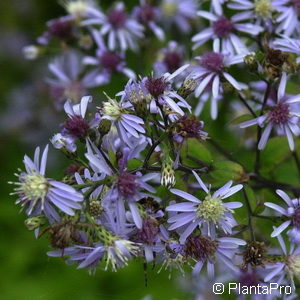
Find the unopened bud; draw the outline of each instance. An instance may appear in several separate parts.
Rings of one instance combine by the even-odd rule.
[[[110,130],[111,128],[111,121],[108,119],[102,119],[100,122],[99,127],[99,131],[102,136],[106,135]]]
[[[90,203],[89,211],[92,217],[96,218],[100,217],[104,209],[103,208],[101,205],[100,201],[96,199],[93,199]]]
[[[175,176],[175,172],[173,168],[174,163],[170,157],[164,157],[162,162],[161,177],[161,185],[162,185],[168,188],[172,188],[175,185],[176,181]]]
[[[187,78],[179,89],[177,93],[183,98],[187,98],[196,88],[197,87],[197,83],[196,79],[192,78]]]
[[[249,54],[244,57],[244,61],[247,66],[249,67],[250,71],[257,71],[258,67],[258,63],[257,63],[255,54],[254,53],[250,53],[252,54]]]
[[[39,227],[44,225],[46,222],[46,218],[43,216],[36,216],[38,217],[33,217],[26,219],[24,223],[28,230],[32,231]]]

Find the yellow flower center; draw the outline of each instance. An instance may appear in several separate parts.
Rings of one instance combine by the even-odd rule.
[[[207,221],[211,221],[215,223],[218,223],[220,219],[224,216],[224,213],[226,210],[221,199],[217,198],[212,198],[208,195],[203,202],[199,205],[197,209],[197,213],[198,217],[202,217],[203,219]]]

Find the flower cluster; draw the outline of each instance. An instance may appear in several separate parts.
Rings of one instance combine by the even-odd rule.
[[[51,75],[47,80],[53,95],[66,113],[65,120],[50,141],[55,148],[70,161],[65,177],[58,181],[45,176],[48,146],[44,150],[41,160],[38,147],[33,158],[24,157],[25,171],[18,172],[14,192],[27,216],[26,226],[38,236],[48,235],[53,250],[47,255],[66,257],[66,261],[93,272],[101,266],[115,271],[136,258],[165,270],[177,269],[184,273],[185,265],[191,267],[194,278],[207,278],[211,281],[224,273],[228,274],[227,282],[233,278],[247,286],[261,284],[268,288],[271,280],[283,285],[300,279],[299,245],[300,241],[300,190],[299,186],[300,162],[298,155],[300,127],[300,113],[299,74],[300,68],[299,1],[259,0],[215,0],[202,6],[195,0],[142,1],[130,11],[123,3],[116,3],[104,10],[89,0],[68,0],[64,5],[68,15],[47,22],[47,30],[38,40],[35,55],[46,53],[58,41],[66,51],[48,65]],[[109,95],[104,92],[93,97],[92,88],[111,83]],[[273,232],[266,233],[260,223],[264,221],[274,225]],[[289,252],[281,235],[287,229]],[[34,56],[32,47],[25,50],[28,59]],[[280,206],[274,191],[284,200],[285,206]],[[152,57],[150,72],[144,57]],[[278,239],[282,252],[275,248],[274,237]],[[131,54],[138,62],[136,69],[131,64]],[[291,169],[291,175],[282,176],[285,167]],[[123,74],[128,79],[122,83]]]

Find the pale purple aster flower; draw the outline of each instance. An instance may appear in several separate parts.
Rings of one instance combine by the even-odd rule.
[[[124,224],[126,216],[125,209],[125,202],[127,202],[130,211],[132,215],[132,218],[137,228],[141,230],[143,221],[138,208],[137,202],[143,198],[152,197],[152,195],[141,191],[145,190],[151,193],[155,193],[155,189],[146,182],[158,177],[158,173],[149,173],[145,175],[141,175],[140,173],[134,174],[124,171],[122,171],[119,175],[116,181],[112,187],[105,196],[105,201],[111,202],[115,202],[116,206],[117,221]]]
[[[214,42],[214,51],[205,53],[202,56],[196,57],[198,64],[192,68],[192,72],[190,76],[199,82],[199,84],[195,90],[195,96],[197,97],[201,96],[205,92],[211,92],[211,115],[212,119],[216,119],[218,112],[217,105],[217,101],[219,97],[222,92],[222,87],[221,83],[223,78],[229,82],[236,90],[241,90],[243,86],[238,82],[227,72],[227,68],[233,65],[243,62],[243,55],[238,55],[224,54],[219,51],[219,44]]]
[[[281,216],[287,217],[287,220],[285,221],[278,227],[272,232],[271,237],[275,237],[282,233],[288,226],[292,226],[292,229],[287,232],[292,242],[299,244],[300,242],[300,202],[299,198],[292,199],[283,191],[278,189],[276,192],[285,202],[288,206],[285,208],[274,203],[269,202],[265,202],[264,205],[280,213]]]
[[[276,11],[276,10],[274,6],[274,0],[257,0],[253,1],[245,0],[230,0],[227,6],[232,9],[239,10],[241,10],[248,14],[249,19],[251,19],[255,20],[255,24],[263,26],[267,28],[268,29],[272,29],[272,19],[273,15]]]
[[[281,284],[287,280],[291,282],[293,288],[295,289],[294,278],[300,279],[300,246],[296,247],[294,243],[291,243],[289,251],[288,251],[285,243],[280,233],[277,237],[280,247],[281,251],[283,255],[282,259],[274,263],[270,262],[271,263],[265,265],[265,269],[267,269],[268,273],[263,280],[266,282],[276,282],[279,284]],[[274,230],[277,229],[273,226]]]
[[[47,82],[50,86],[50,90],[52,97],[60,103],[57,104],[63,103],[66,99],[70,99],[75,103],[79,102],[81,98],[87,94],[87,89],[98,86],[100,84],[97,80],[97,72],[93,70],[87,72],[82,76],[84,69],[84,65],[82,64],[80,55],[75,52],[69,51],[57,58],[49,64],[49,69],[55,78],[47,78]]]
[[[201,188],[207,195],[203,201],[186,192],[176,189],[169,190],[174,194],[188,201],[174,204],[167,207],[166,210],[170,212],[178,212],[178,214],[172,216],[168,219],[168,223],[172,223],[168,230],[173,230],[184,227],[183,231],[180,235],[180,242],[184,243],[187,238],[195,231],[198,226],[201,229],[203,234],[214,237],[216,236],[216,228],[220,229],[225,233],[232,234],[232,228],[237,224],[233,216],[233,209],[240,208],[243,204],[239,202],[223,202],[222,200],[227,198],[234,194],[244,187],[240,184],[232,187],[232,181],[230,181],[211,195],[209,191],[196,172],[192,171],[197,180]]]
[[[140,138],[140,133],[145,133],[144,125],[144,121],[139,117],[133,114],[132,113],[132,104],[124,101],[117,102],[116,100],[111,98],[107,96],[108,101],[103,103],[103,107],[101,109],[101,114],[102,118],[111,120],[113,124],[116,128],[120,138],[125,143],[130,146],[132,143],[130,138],[132,137],[136,138]]]
[[[184,115],[184,111],[180,108],[182,107],[187,109],[190,111],[191,107],[172,87],[172,82],[174,78],[180,74],[190,66],[188,64],[181,67],[171,74],[166,72],[163,76],[155,78],[156,77],[147,77],[143,78],[142,82],[152,97],[150,104],[150,113],[158,113],[158,105],[162,106],[166,105],[175,114]],[[179,101],[176,104],[175,99]]]
[[[277,10],[279,13],[278,18],[277,16],[276,22],[279,23],[276,29],[277,34],[278,33],[282,33],[287,36],[291,36],[297,33],[299,34],[300,32],[300,23],[299,19],[300,9],[300,1],[298,0],[273,0],[274,5]]]
[[[167,46],[168,47],[163,48],[159,51],[158,58],[154,65],[154,72],[156,76],[161,76],[165,73],[171,73],[175,71],[185,64],[184,59],[184,51],[183,46],[179,45],[176,41],[170,41]],[[181,73],[177,78],[181,80],[186,78],[186,74],[184,74],[185,72]]]
[[[105,270],[111,267],[113,272],[118,270],[116,269],[123,267],[127,265],[129,260],[138,255],[139,251],[139,246],[135,243],[112,235],[112,234],[105,230],[105,234],[112,239],[109,244],[105,244],[101,242],[97,242],[92,245],[94,246],[84,246],[78,245],[67,248],[57,251],[48,251],[48,256],[54,257],[69,256],[68,262],[73,263],[75,262],[79,264],[77,268],[88,268],[90,273],[94,273],[96,268],[101,260],[105,261]]]
[[[140,23],[151,30],[159,40],[163,41],[165,38],[165,34],[163,30],[156,24],[158,20],[159,20],[161,16],[160,9],[157,7],[149,4],[144,0],[140,0],[140,5],[134,8],[133,13],[133,15],[137,20]]]
[[[210,12],[200,10],[197,12],[198,16],[202,17],[209,20],[211,22],[211,26],[205,29],[199,33],[193,36],[192,40],[195,44],[192,49],[197,49],[207,41],[212,40],[215,42],[221,43],[221,52],[225,53],[238,54],[245,54],[249,53],[249,51],[244,43],[237,34],[242,33],[253,35],[258,35],[263,29],[261,26],[250,23],[239,23],[249,19],[248,13],[239,13],[234,15],[230,18],[228,18],[221,13],[214,14]]]
[[[124,51],[129,48],[133,50],[137,50],[137,39],[143,38],[143,31],[144,27],[126,13],[124,3],[118,2],[105,16],[102,12],[100,16],[88,18],[80,23],[85,26],[88,25],[94,25],[98,24],[101,26],[100,31],[101,35],[108,35],[108,47],[111,51],[119,48]]]
[[[94,119],[87,121],[85,118],[86,113],[88,104],[93,101],[91,96],[84,96],[78,104],[73,105],[70,100],[65,101],[64,109],[67,115],[68,115],[68,119],[62,124],[62,135],[66,137],[70,137],[75,140],[79,139],[84,140],[88,135],[90,129],[94,128],[99,124],[99,119],[96,114]]]
[[[40,147],[36,148],[33,161],[26,154],[24,158],[24,163],[26,171],[17,175],[19,178],[19,182],[10,182],[13,184],[17,185],[12,194],[17,194],[20,198],[15,202],[21,204],[21,206],[25,208],[28,216],[35,216],[44,213],[49,220],[54,220],[59,221],[60,217],[56,210],[52,207],[54,206],[64,213],[72,216],[75,214],[74,209],[80,209],[83,198],[82,194],[78,192],[71,186],[55,180],[47,178],[45,176],[46,165],[48,152],[48,144],[43,151],[41,161],[40,158]]]
[[[124,59],[124,53],[118,53],[114,51],[108,50],[105,44],[99,31],[97,30],[92,30],[92,35],[96,43],[98,48],[96,51],[96,57],[92,57],[90,56],[84,57],[83,62],[86,66],[87,65],[95,66],[98,70],[96,80],[100,84],[105,84],[110,83],[111,75],[115,73],[122,73],[130,78],[135,79],[136,75],[131,69],[127,68]]]
[[[186,240],[185,245],[185,251],[187,255],[194,259],[196,263],[193,269],[193,274],[196,275],[200,273],[202,269],[205,264],[207,265],[207,274],[210,279],[214,278],[215,274],[214,266],[217,261],[226,265],[231,270],[236,272],[238,269],[238,267],[234,265],[233,258],[239,246],[247,245],[245,241],[237,238],[227,237],[213,238],[202,235],[196,236],[191,236]]]
[[[165,22],[167,27],[171,27],[174,23],[178,29],[184,33],[188,33],[191,29],[191,21],[196,18],[196,12],[199,6],[197,1],[193,0],[163,0],[160,5],[161,10],[163,19]]]
[[[269,105],[269,111],[261,116],[251,120],[244,122],[239,125],[242,129],[253,125],[257,125],[261,127],[265,127],[260,140],[258,144],[258,149],[264,149],[273,128],[282,131],[287,137],[290,149],[293,151],[294,149],[294,144],[293,135],[300,135],[300,129],[297,123],[299,122],[300,113],[298,109],[294,110],[292,104],[300,102],[300,95],[297,95],[289,97],[285,94],[285,90],[287,81],[287,77],[286,73],[282,73],[282,76],[279,85],[277,93],[277,102],[273,106]]]
[[[273,43],[274,48],[285,52],[289,52],[297,55],[297,63],[300,63],[300,40],[298,39],[293,39],[286,36],[282,36],[282,38],[278,39],[276,39]]]

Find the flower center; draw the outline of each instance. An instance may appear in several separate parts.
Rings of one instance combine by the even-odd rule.
[[[138,14],[138,19],[141,23],[145,24],[155,19],[155,13],[154,8],[149,5],[145,4],[146,5],[141,6],[139,11]]]
[[[180,55],[178,53],[174,52],[167,52],[165,56],[163,62],[167,65],[168,69],[168,72],[172,73],[180,67],[182,63],[182,59]]]
[[[33,174],[25,174],[25,173],[20,175],[20,182],[21,184],[19,188],[17,189],[19,193],[24,194],[26,199],[34,200],[35,201],[40,200],[44,201],[45,198],[48,191],[48,183],[44,176],[43,176],[36,172],[31,173]]]
[[[72,100],[76,103],[78,103],[84,94],[84,88],[81,82],[77,81],[72,81],[74,82],[70,82],[65,88],[63,92],[65,97]]]
[[[290,255],[287,260],[287,264],[288,270],[292,278],[295,277],[298,279],[300,279],[300,254],[296,254],[294,255]]]
[[[278,103],[269,113],[269,117],[270,121],[277,125],[286,123],[289,119],[290,118],[289,113],[289,106],[288,104]]]
[[[116,101],[110,98],[108,102],[104,102],[102,112],[103,114],[111,117],[114,119],[119,119],[122,114],[122,109]]]
[[[223,64],[224,58],[224,57],[222,54],[214,52],[207,52],[209,53],[205,53],[201,58],[199,62],[199,65],[213,72],[221,72],[224,67],[224,62]]]
[[[234,25],[230,20],[223,16],[221,16],[218,20],[213,23],[213,28],[214,32],[217,36],[221,38],[223,37],[227,37],[229,33],[231,33],[234,29]]]
[[[185,138],[197,138],[201,137],[201,131],[203,128],[203,122],[198,120],[195,116],[189,116],[185,115],[178,119],[176,123],[176,130],[178,134]]]
[[[167,86],[167,84],[164,79],[163,77],[157,78],[150,77],[146,80],[145,85],[146,87],[152,96],[157,97],[163,94]]]
[[[254,4],[254,8],[256,15],[265,19],[266,18],[271,18],[273,10],[273,8],[270,3],[270,0],[256,0]]]
[[[164,1],[162,4],[162,10],[165,15],[169,17],[175,15],[177,11],[177,7],[176,3],[175,3],[172,1]]]
[[[117,183],[119,193],[123,196],[126,197],[134,196],[137,191],[138,187],[139,189],[139,185],[136,181],[136,176],[132,174],[124,172],[119,176]]]
[[[80,16],[84,15],[89,7],[89,5],[88,1],[83,0],[79,0],[75,1],[71,0],[66,4],[66,9],[69,14],[73,15]]]
[[[226,210],[221,199],[217,198],[210,198],[210,196],[207,196],[203,202],[199,205],[197,209],[197,213],[198,217],[202,217],[207,222],[211,221],[215,223],[218,223],[220,219],[224,216],[224,213]]]
[[[59,20],[54,20],[53,22],[49,23],[48,27],[49,33],[53,36],[57,37],[64,40],[69,38],[71,36],[72,32],[72,25],[70,21],[68,20],[63,20],[57,19]]]
[[[292,2],[296,11],[299,13],[300,13],[300,0],[292,0]]]
[[[103,53],[100,59],[100,62],[102,66],[106,69],[107,69],[111,72],[112,72],[116,71],[121,61],[121,57],[113,52],[107,51]]]
[[[138,233],[138,238],[142,241],[148,244],[152,244],[154,243],[156,238],[159,231],[159,227],[158,226],[159,224],[156,219],[150,217],[146,217],[148,218],[143,219],[143,224],[142,228]]]
[[[293,225],[298,228],[300,228],[300,208],[297,208],[295,211],[295,212],[292,218],[293,222]]]
[[[127,20],[127,14],[121,10],[117,9],[110,11],[107,16],[108,20],[108,21],[112,26],[113,28],[118,29],[122,28],[126,22]]]
[[[208,237],[201,236],[198,236],[194,237],[189,237],[186,242],[185,247],[186,254],[191,257],[197,260],[203,261],[204,262],[208,260],[210,260],[210,261],[214,259],[214,255],[216,251],[218,244],[217,242],[212,240]]]
[[[71,116],[63,125],[63,130],[65,134],[73,136],[77,138],[84,138],[86,137],[88,133],[89,127],[88,123],[80,116],[76,115],[75,116]]]

